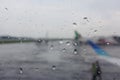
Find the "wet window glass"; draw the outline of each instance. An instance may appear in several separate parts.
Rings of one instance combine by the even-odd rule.
[[[120,9],[119,0],[0,0],[0,80],[99,80],[119,80],[120,78],[120,31],[119,33],[120,25]]]

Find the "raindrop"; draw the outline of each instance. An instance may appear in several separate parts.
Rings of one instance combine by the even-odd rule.
[[[69,47],[70,43],[70,42],[66,42],[66,43]]]
[[[94,30],[94,32],[97,32],[99,30]]]
[[[38,41],[41,42],[43,41],[39,39]]]
[[[52,44],[50,47],[51,51],[52,50],[54,46]]]
[[[108,42],[105,44],[110,45],[110,43]]]
[[[82,18],[85,20],[87,20],[88,23],[89,21],[87,17],[86,17]]]
[[[73,45],[76,46],[79,44],[76,42],[74,42]]]
[[[56,66],[54,64],[52,67],[52,70],[56,70]]]
[[[19,73],[22,74],[23,74],[23,68],[21,66],[19,69]]]
[[[74,49],[74,53],[73,51],[74,54],[78,54],[77,49]]]
[[[62,52],[65,52],[67,50],[64,48],[63,47]]]
[[[60,44],[64,44],[63,43],[62,39],[61,41],[59,41]]]
[[[8,8],[6,8],[4,9],[8,11]]]
[[[35,68],[35,71],[39,71],[39,68]]]
[[[77,25],[78,24],[74,22],[73,25]]]
[[[85,19],[89,19],[86,17],[82,18]]]

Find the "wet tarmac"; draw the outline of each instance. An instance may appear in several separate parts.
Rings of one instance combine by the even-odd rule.
[[[89,45],[85,45],[73,46],[74,42],[70,40],[67,40],[63,41],[51,41],[47,43],[29,43],[11,44],[5,44],[0,45],[0,80],[91,80],[91,70],[90,72],[91,67],[91,63],[97,60],[99,60],[101,66],[102,72],[102,76],[103,80],[120,80],[120,67],[112,64],[104,60],[100,59],[98,59],[98,56],[94,51]],[[120,53],[119,55],[120,49],[120,47],[112,46],[114,47],[101,47],[104,48],[111,56],[115,57],[120,58]]]

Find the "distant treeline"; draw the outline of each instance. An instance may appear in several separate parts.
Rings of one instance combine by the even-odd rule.
[[[0,44],[9,43],[16,43],[29,42],[33,42],[35,40],[33,38],[21,37],[17,37],[5,36],[0,36]]]
[[[9,43],[17,43],[30,42],[34,42],[34,40],[3,40],[5,41],[0,41],[0,44]]]

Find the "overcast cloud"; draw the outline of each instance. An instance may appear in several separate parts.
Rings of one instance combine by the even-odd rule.
[[[0,35],[7,35],[20,36],[39,37],[60,37],[58,38],[65,37],[73,37],[74,33],[73,35],[74,30],[76,30],[80,32],[83,36],[87,36],[104,35],[120,35],[120,30],[119,32],[120,26],[120,4],[119,6],[120,1],[118,0],[0,0]],[[82,19],[85,17],[89,18],[87,19],[89,20]],[[78,24],[77,25],[73,25],[74,22]],[[97,32],[95,32],[93,31],[97,30]]]

